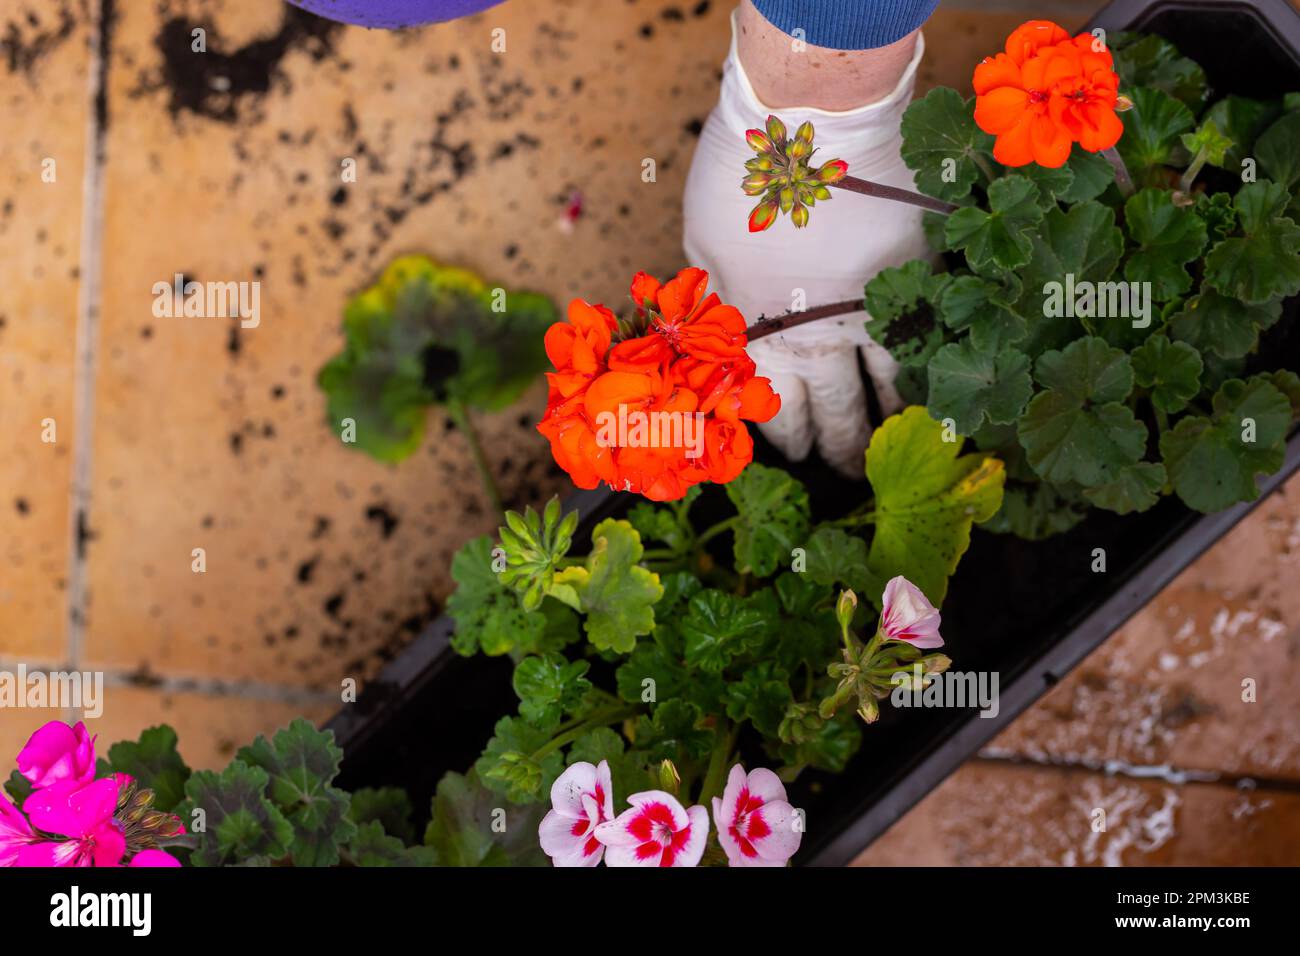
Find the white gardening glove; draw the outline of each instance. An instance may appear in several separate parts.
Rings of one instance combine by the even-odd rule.
[[[684,197],[685,250],[689,263],[709,271],[711,288],[752,322],[791,311],[801,290],[807,308],[862,297],[864,284],[883,268],[931,255],[921,229],[921,208],[832,188],[832,199],[815,204],[808,227],[797,231],[785,214],[764,233],[748,232],[748,214],[759,199],[744,194],[740,186],[746,160],[754,157],[744,131],[764,127],[769,112],[778,114],[791,132],[807,119],[815,125],[816,163],[843,158],[848,164],[848,175],[914,190],[913,176],[899,157],[901,115],[910,101],[924,44],[919,36],[913,58],[891,95],[875,103],[842,113],[810,108],[769,109],[759,101],[737,56],[733,16],[733,40],[724,67],[719,102],[704,125],[687,181]],[[749,351],[761,374],[769,377],[783,404],[780,413],[760,429],[791,461],[806,457],[815,439],[824,460],[855,478],[863,475],[863,455],[871,430],[857,356],[860,348],[884,414],[891,414],[903,405],[893,384],[898,364],[864,329],[865,311],[813,322],[751,343]]]

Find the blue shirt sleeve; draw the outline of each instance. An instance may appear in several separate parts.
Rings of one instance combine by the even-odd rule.
[[[920,27],[930,16],[938,5],[938,0],[753,0],[756,8],[763,17],[783,32],[793,35],[796,29],[803,29],[802,39],[813,45],[842,50],[861,50],[881,47],[897,41]]]

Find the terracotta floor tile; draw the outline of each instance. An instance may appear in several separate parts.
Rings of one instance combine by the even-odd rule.
[[[1166,866],[1295,865],[1300,859],[1300,795],[1290,792],[1242,789],[1219,785],[1193,784],[1176,786],[1158,781],[1106,776],[1091,772],[1019,767],[976,761],[966,764],[855,860],[857,866]],[[1105,832],[1094,832],[1094,821],[1104,820]]]
[[[1293,585],[1300,570],[1300,476],[1296,476],[1218,543],[991,745],[990,752],[1052,762],[1099,764],[1114,761],[1252,777],[1300,780],[1300,594]],[[1255,702],[1243,701],[1243,680],[1255,681]]]
[[[399,469],[379,465],[341,446],[326,428],[314,373],[337,348],[343,301],[396,254],[422,250],[508,285],[617,302],[636,269],[665,271],[680,264],[678,201],[696,126],[711,102],[725,43],[725,14],[716,9],[692,24],[594,2],[545,7],[511,3],[482,17],[403,35],[327,25],[283,7],[272,17],[261,0],[126,6],[114,34],[106,197],[105,286],[97,415],[88,653],[102,666],[289,684],[321,684],[365,669],[408,639],[448,590],[448,556],[464,539],[493,526],[476,492],[462,441],[435,415],[423,450]],[[261,280],[262,324],[242,331],[223,319],[154,319],[150,288],[177,272],[201,280]],[[544,395],[539,387],[519,406],[484,423],[493,456],[515,501],[540,500],[558,485],[544,445],[532,429]],[[574,189],[582,191],[584,213],[571,235],[556,224]],[[278,56],[245,69],[252,41],[268,40]],[[350,156],[360,162],[357,183],[340,183],[340,162]],[[208,56],[190,52],[191,30],[207,29]],[[658,159],[657,183],[640,180],[645,155]],[[490,29],[506,29],[507,53],[492,53]],[[207,573],[191,573],[191,551],[206,548]]]
[[[86,78],[90,60],[86,19],[78,3],[15,0],[0,15],[5,55],[0,57],[0,105],[4,132],[0,143],[0,295],[0,485],[0,660],[62,660],[65,654],[66,592],[71,535],[69,513],[71,472],[76,431],[74,391],[84,155],[89,102]],[[44,419],[53,420],[53,443],[43,441]]]
[[[87,721],[87,728],[99,736],[98,746],[101,753],[118,740],[135,739],[144,728],[165,723],[177,730],[180,752],[192,769],[223,768],[233,757],[238,748],[250,742],[258,734],[269,734],[300,716],[319,724],[330,716],[332,709],[329,705],[245,698],[235,699],[228,696],[115,686],[106,687],[103,715],[97,720]]]

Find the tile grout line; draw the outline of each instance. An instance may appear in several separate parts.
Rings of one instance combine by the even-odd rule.
[[[192,694],[300,705],[304,704],[339,705],[340,696],[338,691],[318,690],[253,681],[224,681],[214,678],[148,675],[117,669],[104,669],[97,671],[82,671],[83,674],[102,674],[105,687],[145,689],[165,694]],[[66,661],[26,659],[17,660],[0,657],[0,674],[18,675],[20,666],[25,667],[28,674],[48,673],[61,667],[71,669]],[[64,709],[80,720],[74,709]]]
[[[1122,778],[1139,781],[1145,780],[1170,786],[1181,787],[1192,785],[1220,786],[1239,790],[1283,792],[1294,793],[1300,790],[1300,780],[1228,771],[1208,771],[1190,768],[1177,768],[1167,765],[1138,765],[1117,761],[1099,761],[1090,759],[1041,757],[1010,753],[981,751],[969,758],[971,763],[979,762],[985,765],[1043,769],[1051,771],[1092,773],[1110,778]]]
[[[74,435],[68,540],[70,552],[68,583],[66,656],[69,669],[78,670],[84,652],[87,593],[85,549],[90,500],[99,314],[101,297],[103,229],[103,190],[107,112],[107,87],[110,38],[114,14],[114,0],[99,0],[88,41],[90,48],[88,95],[89,104],[83,181],[82,226],[76,334],[76,375],[74,379]]]

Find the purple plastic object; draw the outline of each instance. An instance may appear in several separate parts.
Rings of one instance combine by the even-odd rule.
[[[310,12],[329,19],[362,26],[391,29],[448,21],[484,10],[497,4],[503,0],[288,0],[292,4]]]

